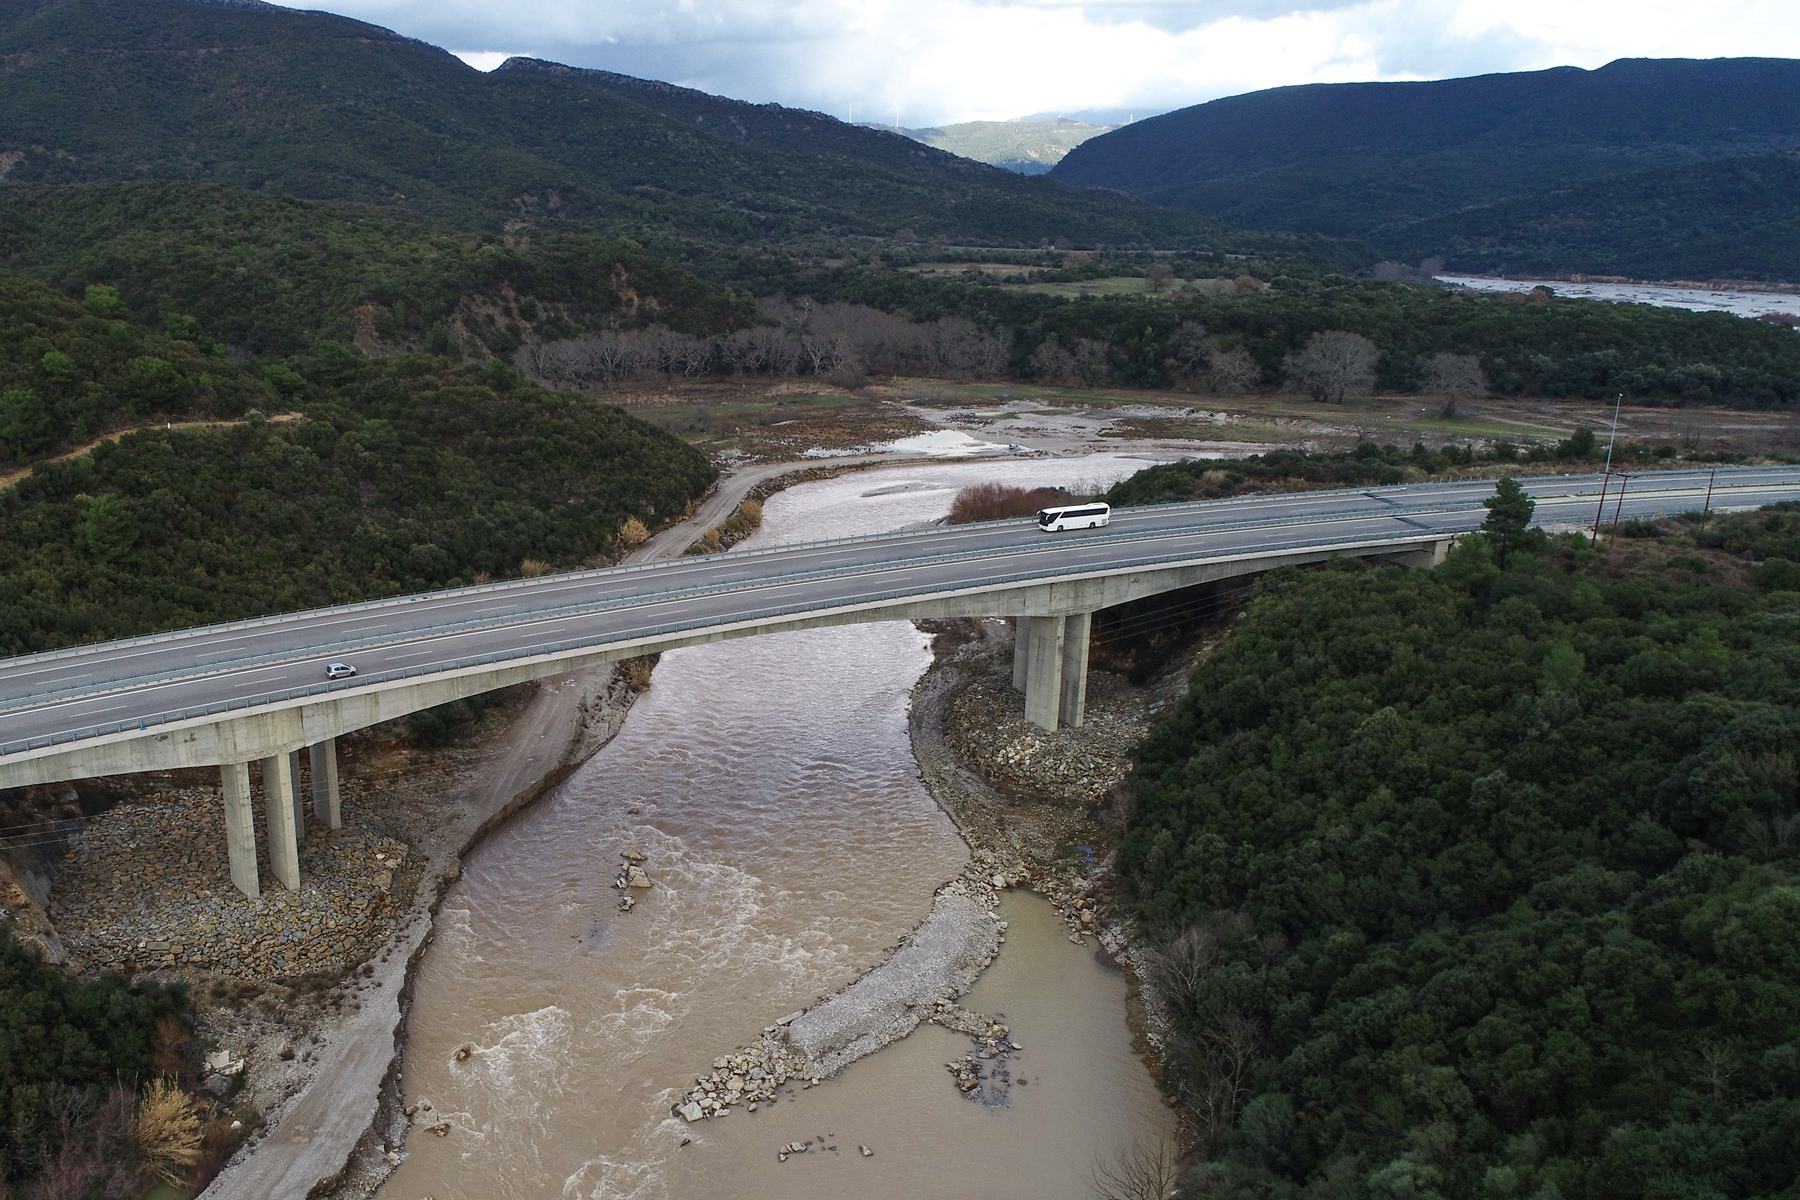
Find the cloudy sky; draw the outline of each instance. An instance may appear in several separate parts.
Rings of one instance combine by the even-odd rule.
[[[665,80],[749,101],[771,101],[850,117],[918,126],[1059,112],[1158,112],[1236,93],[1292,83],[1434,78],[1565,65],[1596,67],[1618,57],[1800,56],[1800,0],[1087,0],[504,0],[282,0],[291,7],[320,8],[379,24],[454,51],[483,70],[516,53]]]

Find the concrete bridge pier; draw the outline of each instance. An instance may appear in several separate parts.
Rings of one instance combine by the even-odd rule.
[[[289,890],[298,890],[300,886],[296,824],[296,792],[288,753],[262,759],[261,768],[269,856],[272,873]]]
[[[1062,662],[1062,675],[1059,691],[1059,721],[1071,727],[1079,727],[1084,723],[1086,690],[1091,633],[1092,613],[1084,612],[1069,615],[1063,620],[1064,632]]]
[[[254,899],[260,895],[254,818],[248,763],[228,763],[221,767],[229,868],[232,882],[245,896]]]
[[[1092,613],[1081,612],[1055,616],[1019,617],[1014,656],[1014,685],[1025,692],[1025,714],[1028,720],[1053,733],[1063,724],[1078,728],[1083,722]]]
[[[293,751],[286,755],[293,815],[293,823],[296,843],[303,841],[306,835],[304,815],[304,793],[302,786],[299,751]]]
[[[335,737],[312,745],[308,750],[310,767],[314,817],[328,828],[334,830],[342,828],[339,777]]]
[[[1026,690],[1030,657],[1029,648],[1030,627],[1033,618],[1022,615],[1015,618],[1015,634],[1013,660],[1012,684],[1015,690],[1022,692]]]

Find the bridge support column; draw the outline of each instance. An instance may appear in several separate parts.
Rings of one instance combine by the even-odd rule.
[[[309,747],[313,809],[315,818],[331,830],[342,828],[336,740],[332,738]]]
[[[253,899],[260,895],[251,789],[248,763],[222,765],[223,802],[226,830],[228,860],[232,884],[246,896]]]
[[[1017,616],[1015,620],[1015,634],[1013,662],[1012,684],[1015,689],[1022,692],[1026,690],[1028,679],[1028,668],[1030,657],[1029,641],[1032,618],[1028,616]]]
[[[1025,630],[1015,648],[1014,679],[1023,681],[1026,719],[1052,733],[1064,724],[1075,728],[1083,724],[1092,614],[1085,612],[1066,615],[1019,618]]]
[[[289,890],[299,890],[300,882],[295,824],[295,793],[288,755],[280,754],[261,761],[268,848],[272,873]]]
[[[1070,727],[1079,727],[1083,724],[1085,708],[1085,695],[1092,617],[1092,613],[1076,613],[1063,618],[1064,631],[1059,706],[1060,722]]]
[[[292,800],[294,830],[296,842],[304,841],[306,834],[304,799],[305,793],[302,787],[299,751],[294,751],[286,755]]]
[[[1061,701],[1065,627],[1065,620],[1061,617],[1042,617],[1032,619],[1028,637],[1028,659],[1025,695],[1025,716],[1030,721],[1049,732],[1057,729]]]

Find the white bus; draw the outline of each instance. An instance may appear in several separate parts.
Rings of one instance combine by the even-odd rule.
[[[1095,528],[1107,526],[1110,516],[1110,507],[1104,503],[1087,504],[1048,508],[1039,511],[1036,515],[1039,530],[1049,532],[1086,528]]]

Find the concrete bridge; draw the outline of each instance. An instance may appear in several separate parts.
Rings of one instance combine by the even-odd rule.
[[[1440,561],[1454,537],[1479,526],[1492,481],[1249,497],[1117,511],[1108,529],[1044,535],[1029,521],[1006,521],[748,551],[512,582],[331,608],[38,654],[0,662],[0,787],[188,767],[220,767],[231,878],[249,896],[259,894],[251,765],[258,764],[271,871],[287,889],[300,887],[297,844],[304,837],[306,789],[318,823],[340,826],[335,738],[469,695],[644,654],[741,636],[880,620],[968,617],[1016,617],[1014,684],[1024,692],[1027,717],[1047,730],[1083,722],[1091,616],[1100,609],[1202,583],[1352,555],[1426,567]],[[1800,500],[1800,469],[1634,474],[1622,498],[1605,500],[1606,518]],[[1594,519],[1602,480],[1590,475],[1523,481],[1538,502],[1538,523],[1581,527]],[[327,682],[323,665],[333,659],[357,665],[354,679]]]

